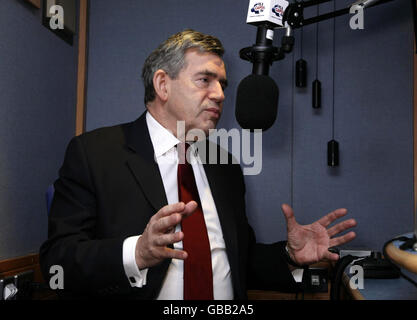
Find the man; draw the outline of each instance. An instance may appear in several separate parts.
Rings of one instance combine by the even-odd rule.
[[[301,226],[296,222],[291,208],[287,205],[281,206],[287,222],[288,241],[271,244],[258,244],[245,214],[245,188],[241,167],[236,164],[202,164],[203,151],[190,141],[191,147],[185,146],[182,136],[198,128],[207,135],[216,125],[221,115],[227,82],[225,67],[222,57],[224,49],[217,38],[191,30],[186,30],[172,36],[158,47],[146,60],[143,69],[146,112],[134,122],[108,128],[102,128],[71,139],[59,177],[55,184],[55,194],[49,219],[49,237],[40,250],[41,267],[47,279],[51,265],[62,265],[64,272],[64,290],[70,294],[151,299],[245,299],[247,287],[293,291],[297,288],[291,272],[295,265],[307,265],[324,259],[337,260],[338,256],[327,249],[348,242],[356,236],[353,232],[333,238],[337,234],[353,227],[356,223],[352,218],[327,229],[332,222],[346,214],[346,209],[338,209],[311,225]],[[185,128],[184,133],[176,132],[181,120]],[[182,161],[188,148],[187,161]]]

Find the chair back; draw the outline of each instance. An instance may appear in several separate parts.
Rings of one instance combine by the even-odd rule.
[[[53,184],[49,186],[46,192],[46,200],[47,210],[48,216],[50,211],[50,210],[54,194],[55,189]]]

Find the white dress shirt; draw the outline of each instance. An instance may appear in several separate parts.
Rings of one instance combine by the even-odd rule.
[[[225,244],[217,211],[203,166],[199,160],[198,155],[195,148],[191,144],[190,149],[190,162],[192,166],[201,203],[208,234],[211,251],[213,278],[213,289],[214,299],[233,299],[233,291],[230,266],[226,252]],[[147,111],[146,119],[149,132],[155,153],[155,159],[158,164],[166,195],[168,204],[173,204],[178,202],[178,189],[177,178],[178,156],[176,146],[180,141],[169,131],[156,121],[151,114]],[[170,264],[160,292],[157,299],[164,300],[179,300],[183,299],[183,268],[184,264],[183,260],[176,259],[172,259]],[[136,263],[135,254],[136,243],[140,235],[126,238],[123,244],[123,262],[126,275],[131,283],[132,287],[141,287],[146,285],[147,269],[139,270]],[[174,244],[174,249],[183,249],[182,241]],[[181,225],[177,224],[175,232],[181,231]]]

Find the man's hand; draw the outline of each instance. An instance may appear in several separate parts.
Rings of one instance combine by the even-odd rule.
[[[341,236],[333,238],[332,237],[352,227],[356,226],[356,221],[351,219],[341,222],[328,229],[327,228],[331,223],[347,214],[347,209],[338,209],[328,214],[317,221],[309,225],[301,225],[296,222],[294,215],[293,210],[289,205],[283,204],[282,209],[287,222],[287,237],[288,241],[287,245],[291,259],[298,264],[305,265],[312,264],[324,259],[334,261],[338,260],[339,256],[327,250],[331,247],[338,246],[354,239],[356,235],[353,231]]]
[[[184,236],[183,232],[175,232],[175,226],[180,223],[182,219],[192,214],[197,207],[197,203],[194,201],[189,201],[186,205],[182,202],[177,203],[165,206],[158,211],[154,216],[152,216],[146,228],[141,237],[137,240],[135,255],[137,264],[139,269],[143,269],[151,267],[158,264],[167,258],[179,259],[183,260],[187,258],[187,253],[182,250],[177,250],[167,247],[168,245],[173,244],[182,240]]]

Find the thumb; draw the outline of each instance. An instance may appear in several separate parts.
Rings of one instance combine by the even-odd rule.
[[[183,212],[184,218],[189,216],[193,213],[194,213],[198,206],[197,202],[193,200],[191,201],[189,201],[185,206],[185,208]]]
[[[293,210],[290,206],[286,204],[282,204],[281,208],[284,215],[286,219],[287,225],[287,229],[292,229],[296,224],[296,222]]]

